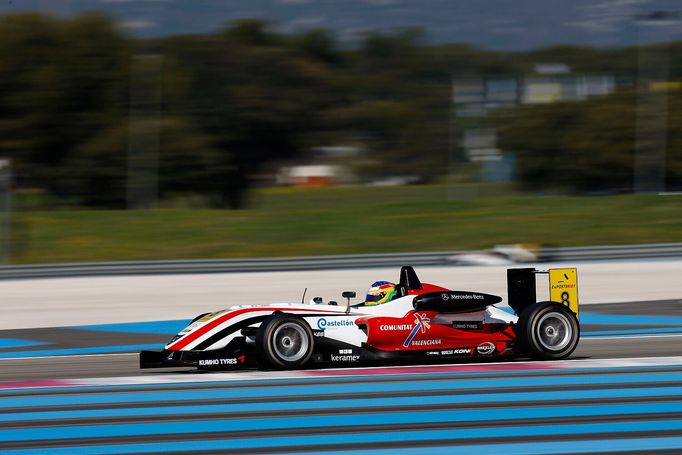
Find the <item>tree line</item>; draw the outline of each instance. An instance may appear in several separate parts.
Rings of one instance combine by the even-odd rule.
[[[638,52],[636,48],[598,49],[564,46],[525,52],[495,52],[461,44],[429,45],[418,28],[366,33],[356,48],[341,47],[329,30],[313,30],[295,34],[280,34],[262,20],[238,20],[213,33],[142,40],[127,35],[105,16],[90,14],[64,19],[38,14],[13,14],[0,17],[0,157],[12,158],[16,187],[36,189],[82,206],[125,208],[132,140],[156,139],[159,198],[199,194],[211,207],[244,207],[246,192],[256,183],[255,177],[317,145],[352,144],[365,152],[355,163],[359,173],[366,176],[415,175],[427,181],[441,178],[447,171],[448,158],[459,142],[453,135],[451,82],[456,77],[532,74],[536,62],[564,62],[577,73],[603,73],[636,78]],[[519,152],[519,177],[529,189],[546,186],[548,179],[569,191],[590,191],[595,181],[612,188],[630,185],[634,144],[634,94],[621,92],[582,103],[562,103],[520,108],[496,117],[503,147]],[[679,91],[670,95],[669,136],[669,168],[671,182],[681,181]],[[671,59],[670,78],[680,80],[682,70],[680,59]],[[665,51],[679,57],[682,45],[673,42]]]

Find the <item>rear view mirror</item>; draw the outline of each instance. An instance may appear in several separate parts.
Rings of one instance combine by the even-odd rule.
[[[342,292],[342,297],[347,299],[346,315],[350,312],[351,306],[350,301],[351,299],[356,297],[356,293],[353,291],[346,291]]]

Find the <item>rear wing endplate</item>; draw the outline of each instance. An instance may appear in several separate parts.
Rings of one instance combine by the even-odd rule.
[[[541,274],[547,274],[549,277],[549,300],[560,303],[566,306],[578,317],[579,313],[579,306],[577,276],[577,268],[560,268],[545,270],[539,270],[532,268],[507,269],[508,293],[508,303],[518,315],[523,308],[537,301],[536,288],[536,275]]]

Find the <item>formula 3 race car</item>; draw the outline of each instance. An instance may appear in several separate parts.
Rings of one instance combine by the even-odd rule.
[[[515,315],[496,307],[503,297],[479,292],[453,290],[421,282],[412,267],[403,266],[398,284],[375,282],[375,292],[360,304],[351,304],[355,292],[343,292],[347,304],[339,306],[334,302],[324,303],[316,297],[309,303],[291,303],[260,306],[235,306],[226,310],[199,315],[160,351],[141,351],[140,368],[192,366],[205,371],[248,368],[293,369],[317,365],[344,366],[374,363],[424,363],[498,357],[524,357],[536,359],[560,359],[568,357],[577,346],[579,339],[577,271],[571,268],[541,271],[531,268],[507,269],[508,303]],[[538,274],[549,274],[549,301],[536,302],[536,278]],[[388,297],[383,288],[391,290]]]

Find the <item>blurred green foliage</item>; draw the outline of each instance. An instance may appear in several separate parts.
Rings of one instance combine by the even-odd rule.
[[[0,17],[0,156],[13,159],[18,188],[45,191],[53,201],[91,207],[125,208],[131,136],[159,135],[159,195],[162,201],[182,195],[196,195],[209,207],[244,207],[255,176],[313,146],[338,144],[357,145],[366,152],[356,163],[359,173],[369,178],[391,175],[416,175],[424,181],[436,180],[448,172],[448,157],[459,140],[451,129],[451,84],[453,76],[520,76],[531,73],[537,62],[563,62],[577,73],[605,73],[633,80],[637,71],[637,48],[597,49],[563,46],[520,53],[492,52],[464,45],[426,45],[419,29],[367,33],[357,49],[342,48],[326,30],[315,30],[293,35],[276,34],[267,24],[256,20],[242,20],[212,34],[137,40],[120,32],[109,18],[91,14],[64,20],[37,14],[13,14]],[[581,191],[631,188],[635,101],[631,93],[619,93],[581,103],[565,103],[519,108],[503,120],[503,146],[520,153],[519,172],[524,188]],[[137,56],[162,55],[158,113],[131,124],[131,112],[138,108],[130,75],[146,72]],[[668,166],[670,182],[680,183],[680,94],[671,93]],[[682,78],[681,43],[674,43],[666,50],[670,56],[670,80]]]
[[[636,124],[639,115],[652,115],[651,111],[638,114],[637,109],[644,109],[635,91],[622,91],[606,97],[599,97],[580,102],[565,102],[532,106],[522,106],[506,117],[499,132],[501,147],[508,150],[518,150],[519,180],[525,189],[536,191],[546,190],[578,193],[595,192],[628,192],[632,190],[637,143],[641,141]],[[666,152],[662,158],[665,162],[665,188],[682,188],[682,91],[672,91],[665,95],[667,125],[656,125],[665,142]],[[650,92],[647,96],[661,96]]]

